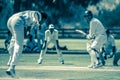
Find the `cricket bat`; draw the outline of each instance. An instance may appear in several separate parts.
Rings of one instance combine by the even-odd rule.
[[[76,29],[75,31],[80,33],[85,36],[87,35],[84,31]]]

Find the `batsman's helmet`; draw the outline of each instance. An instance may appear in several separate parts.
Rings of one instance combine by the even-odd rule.
[[[86,12],[85,10],[84,17],[93,17],[93,15],[92,11],[88,10]]]

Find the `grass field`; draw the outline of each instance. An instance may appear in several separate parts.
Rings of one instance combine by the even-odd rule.
[[[120,66],[116,67],[112,65],[112,63],[113,59],[109,59],[106,61],[106,65],[100,68],[94,69],[87,68],[90,62],[90,58],[88,54],[64,54],[63,56],[65,60],[65,64],[60,64],[59,60],[58,62],[58,58],[57,54],[46,54],[44,57],[44,59],[43,64],[37,64],[37,60],[39,55],[38,53],[26,54],[22,54],[19,61],[17,66],[16,67],[16,77],[14,78],[9,77],[11,76],[6,75],[6,73],[5,72],[8,67],[6,66],[9,56],[8,54],[2,54],[1,52],[0,57],[0,80],[120,80]],[[66,46],[70,49],[72,49],[79,50],[77,49],[84,50],[85,48],[85,43],[88,41],[82,40],[72,40],[69,42],[67,42],[71,40],[64,40],[63,42],[61,39],[61,45],[68,45]],[[117,42],[117,46],[119,46],[119,39]],[[117,64],[120,64],[120,60],[119,63]],[[0,44],[0,45],[4,45],[2,44]]]
[[[86,43],[89,41],[84,39],[83,40],[81,39],[61,39],[59,40],[60,42],[60,46],[65,46],[66,45],[69,50],[86,50]],[[4,42],[5,40],[4,39],[0,39],[0,48],[4,48],[5,46],[4,47]],[[115,41],[116,45],[119,50],[120,47],[120,40],[118,39],[116,40]],[[27,40],[24,40],[24,44],[25,42]],[[51,46],[51,45],[50,44],[50,46]]]
[[[7,75],[6,75],[5,71],[7,68],[7,66],[6,66],[9,55],[7,54],[0,54],[0,80],[97,80],[119,80],[120,78],[120,67],[116,67],[112,66],[112,59],[107,60],[106,65],[106,66],[96,69],[91,69],[87,68],[87,66],[90,62],[89,57],[89,55],[83,55],[77,54],[79,55],[73,54],[74,55],[65,54],[63,55],[65,60],[65,64],[60,64],[60,63],[57,58],[57,54],[46,54],[44,59],[43,64],[37,64],[37,61],[39,54],[22,54],[22,55],[16,68],[16,75],[17,77],[13,79]],[[120,62],[119,63],[120,65]]]

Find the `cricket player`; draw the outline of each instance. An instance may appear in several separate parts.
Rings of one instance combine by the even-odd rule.
[[[88,10],[87,12],[86,10],[84,16],[90,27],[89,32],[90,33],[86,36],[88,40],[89,39],[93,39],[94,37],[94,39],[89,47],[89,52],[91,59],[91,64],[87,67],[92,68],[96,68],[100,66],[99,59],[99,51],[106,41],[107,36],[106,38],[106,32],[104,31],[106,31],[103,25],[97,18],[93,17],[93,13],[92,12]]]
[[[61,64],[64,64],[64,62],[61,51],[60,51],[58,39],[58,30],[54,29],[54,25],[52,24],[50,24],[49,27],[49,29],[45,31],[45,38],[44,45],[43,43],[42,49],[40,53],[39,59],[38,60],[38,64],[42,64],[43,58],[43,56],[46,52],[47,48],[50,43],[53,43],[55,45],[57,52],[59,56],[59,61],[60,59]]]
[[[37,36],[38,46],[41,51],[41,48],[44,42],[45,38],[45,32],[48,28],[46,21],[44,21],[41,25],[40,29],[37,29]]]
[[[117,54],[116,44],[115,46],[115,41],[114,37],[110,34],[110,30],[108,30],[110,29],[106,30],[107,38],[107,40],[102,49],[100,56],[101,60],[103,65],[105,65],[105,59],[110,58],[112,58],[114,55],[113,64],[114,66],[118,66],[117,61],[117,60],[120,56],[116,56],[120,54],[118,52]]]
[[[10,17],[7,23],[8,28],[10,31],[12,35],[12,36],[9,48],[8,49],[9,55],[10,53],[10,58],[8,62],[10,64],[8,64],[9,66],[6,72],[7,74],[13,77],[15,76],[15,67],[17,64],[19,57],[22,52],[23,48],[24,32],[24,28],[28,28],[29,25],[31,27],[36,24],[37,25],[39,26],[41,21],[46,19],[46,15],[47,16],[45,13],[41,13],[37,11],[33,11],[29,10],[27,11],[20,12],[15,14]]]
[[[37,43],[31,34],[30,35],[29,33],[28,38],[23,48],[23,51],[28,52],[35,52],[39,49]]]
[[[45,39],[44,40],[45,36],[45,31],[48,29],[47,24],[47,18],[44,22],[43,21],[39,27],[36,25],[34,26],[36,27],[32,27],[30,31],[30,34],[33,36],[34,40],[36,35],[37,38],[37,44],[39,48],[39,52],[41,50],[42,44],[43,44]]]

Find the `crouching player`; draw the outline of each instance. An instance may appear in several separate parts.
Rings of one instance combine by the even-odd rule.
[[[37,43],[31,34],[30,35],[29,33],[28,38],[25,45],[23,47],[23,51],[26,52],[31,52],[29,53],[33,52],[37,52],[39,49]]]
[[[106,32],[107,36],[107,40],[101,51],[100,58],[102,62],[103,65],[105,65],[105,60],[109,58],[112,58],[114,55],[113,64],[114,66],[118,66],[118,64],[117,64],[119,57],[120,59],[120,55],[118,52],[117,54],[117,49],[115,44],[115,40],[113,36],[110,34],[110,30],[108,29]]]
[[[53,43],[55,45],[57,52],[59,56],[59,61],[60,59],[61,64],[64,64],[64,62],[61,51],[60,51],[58,39],[58,30],[55,29],[53,24],[50,24],[49,27],[49,29],[45,31],[45,40],[43,44],[42,49],[40,53],[39,59],[38,60],[38,64],[42,64],[43,58],[43,56],[46,52],[47,48],[50,43]]]

